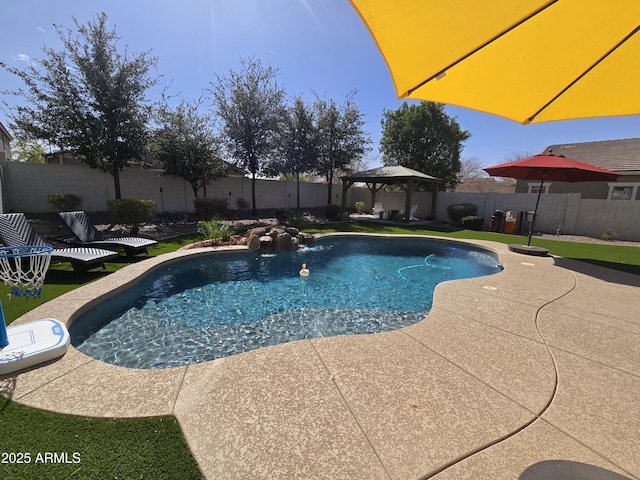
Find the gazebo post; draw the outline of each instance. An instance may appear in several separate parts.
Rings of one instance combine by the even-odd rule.
[[[349,182],[345,179],[343,179],[342,184],[342,202],[341,207],[343,212],[346,208],[347,195],[347,191],[353,184],[353,182]]]
[[[367,182],[367,187],[368,187],[371,193],[371,210],[373,214],[373,208],[374,208],[377,190],[376,189],[376,183],[373,183],[371,187],[370,188],[368,183]]]
[[[409,178],[407,181],[407,186],[405,202],[405,208],[403,222],[410,222],[410,212],[412,205],[412,196],[414,185],[414,180]]]

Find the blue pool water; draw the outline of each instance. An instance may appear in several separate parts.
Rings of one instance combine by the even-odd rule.
[[[72,345],[86,354],[105,362],[126,367],[152,369],[198,363],[263,347],[300,339],[387,331],[410,325],[424,318],[430,309],[435,285],[444,281],[492,274],[501,270],[496,255],[481,248],[440,240],[419,238],[355,237],[332,237],[321,239],[311,246],[294,252],[265,255],[253,253],[234,253],[200,256],[173,263],[153,272],[125,292],[109,299],[80,316],[70,327]],[[298,276],[302,263],[306,263],[311,274],[307,277]]]

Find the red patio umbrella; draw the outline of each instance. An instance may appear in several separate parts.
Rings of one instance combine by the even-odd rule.
[[[572,182],[611,181],[615,181],[620,175],[612,171],[581,162],[548,152],[523,159],[482,169],[490,175],[524,180],[540,180],[540,186],[528,237],[527,247],[530,247],[531,238],[537,213],[540,196],[545,180],[551,181]]]

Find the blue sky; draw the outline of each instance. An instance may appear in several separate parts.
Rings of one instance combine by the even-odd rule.
[[[72,15],[85,24],[97,12],[104,11],[121,38],[121,44],[133,52],[149,50],[158,58],[157,74],[162,75],[164,83],[171,83],[170,92],[187,99],[197,99],[216,76],[239,69],[239,59],[253,56],[279,69],[278,80],[290,96],[301,94],[312,101],[314,92],[340,103],[351,90],[358,90],[355,99],[366,118],[366,127],[374,143],[367,160],[371,168],[379,165],[378,145],[381,134],[380,120],[384,109],[396,109],[403,103],[396,98],[391,76],[369,33],[347,0],[20,0],[3,5],[3,26],[0,30],[0,59],[13,66],[25,65],[27,60],[42,58],[42,45],[59,49],[61,44],[53,24],[72,29]],[[462,108],[446,106],[447,113],[456,118],[462,128],[471,133],[471,138],[464,143],[463,158],[474,158],[486,166],[510,160],[517,154],[535,154],[550,144],[640,137],[640,116],[564,121],[524,126],[510,120]],[[0,89],[18,87],[19,83],[14,77],[0,70]],[[8,124],[6,112],[0,109],[0,122]],[[159,88],[148,92],[151,98],[158,95]]]

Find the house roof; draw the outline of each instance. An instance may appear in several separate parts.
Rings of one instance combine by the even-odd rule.
[[[5,135],[6,139],[7,137],[10,142],[11,140],[12,142],[13,138],[8,131],[0,121],[0,132]]]
[[[561,154],[568,158],[586,163],[598,167],[607,169],[618,172],[633,172],[640,171],[640,138],[600,141],[550,145],[541,153],[547,153],[551,151],[556,154]]]
[[[426,182],[437,183],[442,180],[424,173],[402,166],[384,166],[373,169],[359,172],[348,175],[342,177],[343,180],[360,182],[393,183],[404,181],[411,179]]]

